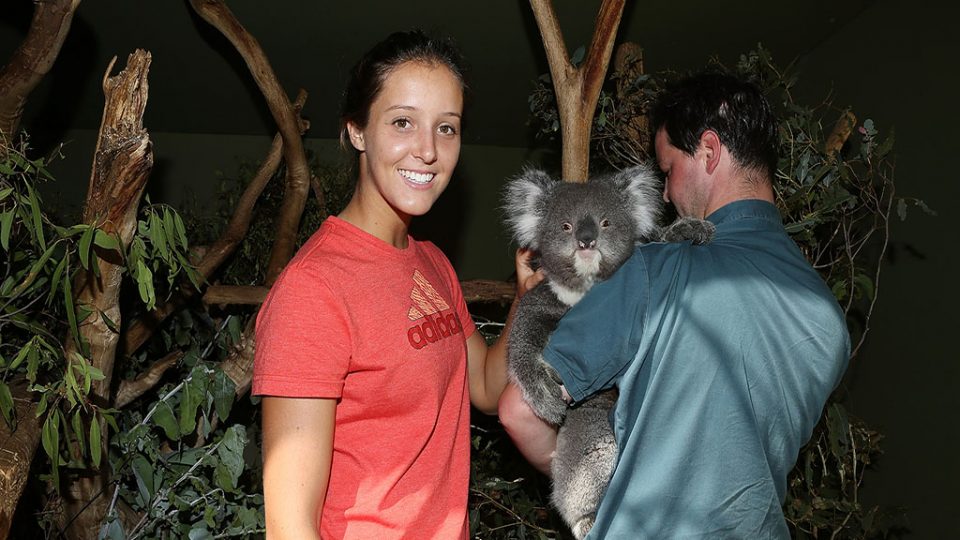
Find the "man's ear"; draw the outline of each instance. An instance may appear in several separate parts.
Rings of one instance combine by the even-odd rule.
[[[358,151],[361,152],[365,151],[365,143],[363,139],[363,131],[351,122],[347,122],[346,125],[351,145]]]
[[[722,144],[716,132],[708,129],[704,131],[700,138],[700,150],[704,152],[706,173],[712,174],[720,163]]]

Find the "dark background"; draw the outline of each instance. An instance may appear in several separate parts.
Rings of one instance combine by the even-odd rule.
[[[913,211],[905,222],[894,221],[889,256],[879,284],[880,297],[867,344],[845,378],[850,409],[884,433],[886,453],[862,485],[865,503],[907,506],[914,538],[959,538],[960,528],[955,512],[960,474],[957,420],[960,356],[949,344],[949,333],[960,321],[954,307],[960,299],[956,282],[960,262],[949,236],[960,199],[957,180],[946,172],[960,145],[956,109],[959,6],[933,8],[903,0],[829,0],[756,3],[653,0],[628,3],[617,39],[644,46],[647,71],[695,69],[714,55],[728,65],[761,42],[781,66],[795,60],[799,68],[798,100],[814,104],[830,93],[838,106],[849,105],[861,120],[872,117],[883,134],[895,129],[898,194],[923,199],[938,212],[937,218]],[[337,109],[346,71],[365,49],[392,31],[418,27],[456,38],[472,67],[462,155],[455,179],[422,230],[445,248],[463,278],[504,279],[512,269],[510,246],[496,210],[499,186],[526,163],[550,161],[549,150],[531,136],[527,98],[537,77],[548,70],[538,30],[528,4],[521,1],[398,1],[232,0],[227,2],[242,24],[257,38],[290,96],[302,87],[310,94],[303,115],[312,122],[306,145],[328,160],[336,160]],[[262,159],[275,129],[262,98],[237,52],[181,0],[84,0],[57,63],[29,100],[23,122],[38,152],[64,141],[66,158],[52,165],[57,184],[45,186],[48,199],[65,206],[83,199],[102,108],[101,80],[112,56],[118,56],[116,73],[136,47],[153,54],[145,125],[153,138],[156,164],[148,189],[155,199],[178,203],[195,196],[204,201],[216,196],[219,174],[235,174],[239,161]],[[555,0],[556,7],[569,51],[588,44],[599,0]],[[29,0],[0,0],[0,61],[7,59],[26,33],[34,5]]]

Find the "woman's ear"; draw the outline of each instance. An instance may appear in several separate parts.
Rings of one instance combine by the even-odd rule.
[[[365,151],[365,145],[363,137],[363,131],[351,122],[347,122],[346,125],[351,145],[358,151],[361,152]]]
[[[708,174],[712,174],[716,169],[720,162],[722,144],[717,133],[709,129],[704,131],[700,138],[700,149],[704,152],[705,164],[705,169]]]

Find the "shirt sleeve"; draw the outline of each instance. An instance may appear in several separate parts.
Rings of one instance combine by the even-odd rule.
[[[273,286],[257,317],[254,369],[251,394],[291,397],[337,398],[341,395],[352,352],[349,324],[343,301],[329,288],[318,272],[301,266],[289,268]]]
[[[640,251],[635,251],[634,255],[607,280],[596,285],[562,317],[556,329],[551,335],[543,354],[546,361],[557,370],[569,394],[577,402],[599,391],[611,388],[638,354],[649,297],[648,272]]]

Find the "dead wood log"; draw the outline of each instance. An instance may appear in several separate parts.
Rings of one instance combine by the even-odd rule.
[[[48,0],[34,2],[34,13],[28,33],[9,61],[0,72],[0,147],[6,147],[12,143],[16,135],[27,98],[51,68],[60,51],[71,26],[73,16],[81,0]]]
[[[217,285],[208,287],[203,297],[203,302],[208,305],[254,305],[261,304],[269,292],[269,288],[260,286],[234,286]],[[514,283],[492,280],[470,280],[460,282],[466,303],[486,302],[509,303],[514,299],[516,288]]]
[[[259,286],[238,286],[216,285],[208,287],[203,297],[203,302],[208,305],[258,305],[262,303],[270,288]]]
[[[840,151],[848,139],[857,123],[857,119],[854,113],[850,111],[846,111],[837,121],[831,133],[826,140],[824,149],[826,154],[830,157],[836,156]]]
[[[276,222],[276,236],[267,268],[265,282],[268,286],[272,284],[293,255],[300,223],[310,186],[310,176],[296,115],[265,54],[257,41],[240,23],[222,0],[190,0],[190,4],[201,17],[217,29],[233,44],[244,60],[265,98],[283,139],[283,154],[287,169],[285,192],[280,214]],[[320,208],[324,207],[322,199]]]
[[[589,171],[590,137],[592,122],[602,84],[612,52],[617,29],[621,19],[625,0],[603,0],[597,16],[594,32],[584,62],[578,67],[573,66],[565,45],[559,23],[550,0],[529,0],[542,37],[555,90],[560,119],[562,142],[562,178],[567,181],[586,182]]]
[[[138,50],[128,56],[126,68],[114,77],[110,76],[116,57],[109,67],[103,81],[105,104],[83,216],[84,223],[101,227],[104,231],[117,237],[124,248],[132,241],[136,228],[139,203],[153,164],[152,144],[142,121],[148,95],[147,76],[151,60],[150,52]],[[108,405],[119,336],[106,322],[105,317],[119,326],[121,318],[119,298],[123,262],[112,252],[97,252],[98,275],[91,271],[78,274],[75,284],[75,304],[92,310],[92,314],[79,327],[82,338],[88,344],[91,364],[104,374],[104,379],[93,384],[90,399],[101,405]],[[70,478],[64,491],[65,533],[70,538],[95,538],[109,502],[100,496],[106,483],[105,468],[90,470],[84,475]],[[67,340],[65,351],[68,361],[79,352],[75,340]],[[102,437],[103,455],[106,455],[107,439]],[[101,433],[107,434],[106,426],[101,426]]]
[[[155,386],[166,371],[177,363],[184,355],[183,351],[175,350],[152,364],[148,370],[134,379],[122,381],[119,386],[114,402],[114,407],[118,409],[122,408],[142,395],[147,391]]]
[[[15,415],[16,423],[13,429],[0,419],[0,538],[6,538],[9,532],[16,507],[28,479],[31,462],[41,437],[41,420],[35,416],[36,405],[30,400],[30,394],[24,385],[12,388],[15,407]]]

